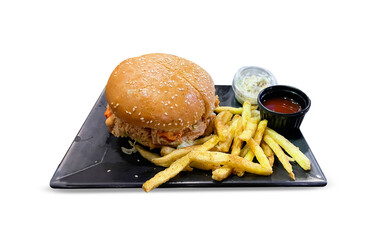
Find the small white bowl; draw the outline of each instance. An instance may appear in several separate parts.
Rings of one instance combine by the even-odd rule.
[[[242,104],[246,100],[251,102],[251,104],[257,104],[257,98],[260,91],[267,87],[272,86],[278,84],[275,78],[271,72],[265,69],[259,67],[253,66],[246,66],[239,69],[235,75],[233,81],[232,86],[237,101]]]

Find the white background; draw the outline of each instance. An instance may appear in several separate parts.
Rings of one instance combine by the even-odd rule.
[[[241,238],[308,239],[340,237],[361,239],[373,236],[374,194],[374,101],[373,85],[375,65],[375,21],[374,6],[364,1],[189,1],[60,1],[1,1],[0,6],[0,32],[1,130],[1,194],[0,217],[2,221],[0,239],[146,239],[216,239]],[[50,179],[98,97],[114,67],[124,59],[152,52],[162,52],[174,54],[196,62],[210,73],[216,84],[230,84],[237,69],[246,65],[256,65],[269,69],[281,84],[293,85],[305,91],[311,97],[312,105],[301,128],[313,152],[328,180],[328,186],[321,188],[244,188],[222,189],[157,189],[147,194],[142,189],[54,190],[49,187]]]

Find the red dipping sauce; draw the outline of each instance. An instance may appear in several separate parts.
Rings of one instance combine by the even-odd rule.
[[[276,97],[278,98],[273,98],[266,100],[263,104],[266,108],[272,111],[280,113],[294,113],[298,112],[302,110],[301,106],[295,101],[292,99],[284,97],[279,97],[281,98]]]

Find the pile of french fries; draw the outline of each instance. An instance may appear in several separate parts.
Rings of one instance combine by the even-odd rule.
[[[290,162],[295,161],[305,170],[310,170],[310,161],[300,150],[284,137],[273,130],[267,127],[267,120],[260,120],[259,112],[256,105],[252,106],[249,102],[245,102],[241,108],[237,108],[222,106],[215,109],[217,115],[214,120],[214,131],[212,135],[195,140],[191,146],[178,149],[167,147],[161,148],[160,155],[151,152],[138,145],[135,146],[139,153],[146,159],[158,166],[167,167],[143,184],[144,191],[148,192],[166,182],[182,171],[191,171],[195,168],[199,169],[212,171],[212,180],[221,181],[227,178],[232,174],[239,176],[243,176],[246,172],[258,175],[270,175],[274,172],[272,168],[275,160],[275,155],[289,175],[291,179],[296,180]]]

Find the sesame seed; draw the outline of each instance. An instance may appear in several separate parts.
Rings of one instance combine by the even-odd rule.
[[[172,125],[172,123],[167,124],[170,125]]]
[[[167,111],[166,113],[165,111],[165,115],[168,115]]]

